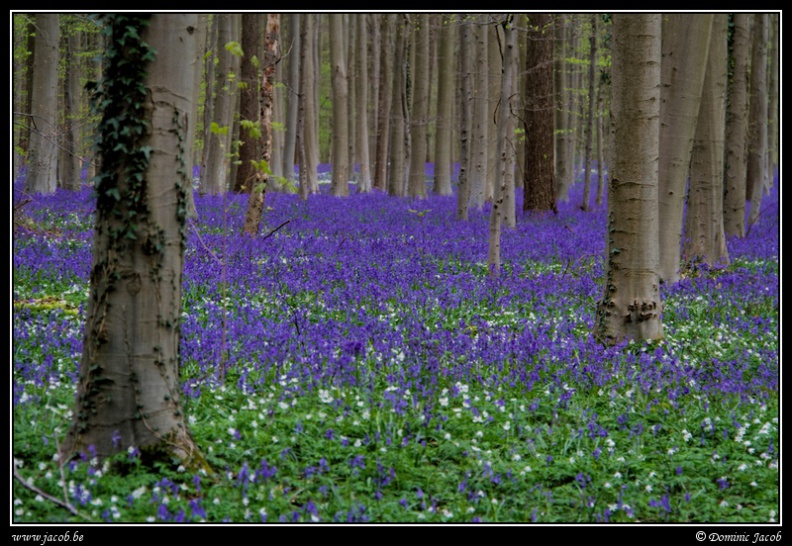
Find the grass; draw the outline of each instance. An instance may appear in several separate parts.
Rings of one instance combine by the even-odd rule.
[[[70,422],[80,355],[90,256],[91,204],[87,191],[36,197],[25,209],[26,221],[14,236],[13,456],[18,474],[35,489],[13,482],[13,522],[612,522],[769,523],[779,519],[779,260],[777,192],[765,198],[766,211],[747,239],[728,241],[732,264],[722,268],[689,267],[678,284],[662,287],[666,339],[654,345],[633,343],[611,348],[599,347],[590,336],[602,273],[604,211],[577,212],[575,191],[556,217],[521,220],[517,229],[503,234],[503,276],[490,280],[485,267],[487,214],[474,212],[467,224],[454,220],[455,199],[436,197],[417,203],[375,195],[354,195],[345,200],[317,194],[304,204],[294,196],[268,194],[267,226],[291,222],[264,242],[241,236],[240,197],[195,197],[200,217],[190,230],[185,264],[182,363],[183,398],[192,433],[216,473],[191,473],[176,465],[148,464],[134,448],[101,465],[91,457],[60,467],[54,454]],[[219,363],[225,356],[227,372],[222,382]]]

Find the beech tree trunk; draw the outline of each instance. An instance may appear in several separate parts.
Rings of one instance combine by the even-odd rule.
[[[472,33],[469,20],[464,16],[459,28],[460,63],[458,76],[460,83],[460,164],[460,169],[457,202],[457,218],[464,221],[468,221],[468,216],[471,190],[471,163],[472,99],[470,78],[472,57],[471,53],[472,43],[471,37]]]
[[[260,22],[261,13],[242,13],[242,37],[241,44],[243,55],[241,62],[241,79],[239,115],[240,119],[240,138],[239,159],[234,186],[234,191],[238,193],[249,193],[256,178],[256,168],[254,162],[259,160],[259,153],[258,146],[259,140],[260,118],[258,70],[251,59],[258,54],[259,48]]]
[[[613,17],[611,121],[614,135],[613,161],[609,183],[606,273],[602,299],[598,302],[595,335],[602,343],[610,344],[628,340],[658,340],[663,336],[659,287],[659,255],[657,235],[658,219],[658,162],[660,125],[661,47],[661,14],[629,14],[615,13]]]
[[[36,17],[36,30],[34,60],[30,107],[30,142],[28,156],[28,166],[25,190],[30,193],[54,193],[57,187],[58,137],[58,102],[57,98],[60,30],[59,29],[59,14],[39,13]]]
[[[526,55],[525,91],[524,96],[525,110],[524,114],[525,148],[524,194],[523,211],[556,211],[554,143],[553,126],[555,116],[553,86],[553,43],[548,32],[551,19],[547,14],[529,14],[528,31],[528,43]]]
[[[593,132],[595,128],[594,121],[596,116],[595,107],[595,73],[597,49],[596,48],[596,37],[598,29],[598,18],[597,14],[592,14],[591,19],[592,28],[589,40],[590,46],[589,68],[588,75],[588,110],[586,118],[586,138],[584,162],[584,186],[583,201],[581,207],[583,211],[590,211],[591,176],[592,150]]]
[[[258,145],[261,156],[258,160],[270,163],[273,150],[273,134],[272,127],[273,105],[275,99],[274,90],[275,68],[280,56],[279,47],[279,39],[280,25],[279,14],[267,14],[266,31],[264,36],[265,50],[261,64],[262,74],[260,88],[260,135]],[[263,210],[268,178],[267,170],[263,168],[257,168],[253,185],[252,184],[244,226],[244,231],[253,237],[258,233]]]
[[[748,157],[747,168],[747,191],[746,196],[749,201],[748,224],[748,230],[755,223],[759,216],[766,171],[768,108],[767,85],[767,69],[768,13],[755,14],[755,24],[752,50],[749,123]]]
[[[97,186],[97,210],[82,360],[72,425],[61,445],[60,464],[65,464],[80,452],[100,460],[133,447],[140,449],[145,456],[169,463],[174,456],[190,467],[206,467],[191,437],[180,400],[179,361],[180,324],[182,313],[182,273],[185,245],[185,204],[191,180],[187,168],[192,156],[185,133],[195,125],[191,122],[197,15],[182,14],[151,14],[150,24],[139,35],[156,53],[143,83],[147,91],[143,112],[148,131],[137,148],[122,156],[112,152],[101,159],[102,174]],[[100,140],[118,139],[110,120],[126,115],[126,119],[138,123],[138,111],[125,102],[129,95],[119,96],[118,86],[107,89],[110,105],[105,108]],[[111,58],[104,75],[117,81],[129,70],[118,66],[127,53],[120,52]],[[114,18],[111,22],[112,39],[108,47],[116,47],[128,27]],[[143,156],[148,156],[148,164],[141,180],[124,174],[135,170]],[[127,222],[132,210],[135,214],[135,223]]]
[[[734,19],[732,45],[730,53],[734,63],[727,109],[726,134],[726,157],[724,199],[724,229],[727,236],[743,237],[745,233],[745,218],[746,196],[748,116],[751,55],[751,34],[754,14],[734,13]]]
[[[372,188],[370,168],[368,121],[368,89],[370,84],[368,73],[368,53],[367,49],[368,37],[366,30],[366,16],[362,14],[353,15],[357,23],[356,36],[356,72],[355,81],[357,89],[357,99],[358,108],[356,120],[357,158],[359,164],[357,181],[358,181],[358,192],[370,192]]]
[[[443,15],[438,60],[439,67],[438,80],[434,176],[433,192],[437,195],[452,195],[451,177],[452,163],[451,165],[454,86],[455,63],[454,48],[454,25],[455,17],[451,15]]]
[[[707,66],[690,167],[690,186],[686,218],[684,256],[687,261],[700,260],[709,265],[727,265],[729,261],[723,226],[723,192],[726,88],[728,78],[727,33],[728,15],[719,13],[714,16]]]
[[[415,54],[416,58],[415,69],[412,81],[414,91],[411,115],[411,137],[410,168],[408,182],[408,196],[415,198],[425,198],[427,194],[426,183],[427,129],[429,113],[429,38],[428,18],[426,14],[414,15],[415,19],[414,31],[415,35]]]
[[[374,180],[373,187],[383,191],[387,191],[388,169],[388,151],[391,114],[391,100],[393,88],[393,69],[392,65],[393,51],[393,41],[391,37],[391,14],[381,14],[381,27],[380,38],[382,46],[380,53],[380,79],[377,115],[377,128],[375,158]]]
[[[673,283],[679,280],[685,195],[691,155],[703,84],[712,25],[712,14],[663,14],[663,43],[661,105],[659,185],[659,214],[660,274],[665,283]]]
[[[343,43],[343,15],[339,14],[328,15],[330,25],[329,32],[333,105],[332,160],[332,172],[331,191],[334,196],[349,196],[348,184],[349,180],[349,161],[348,102],[348,82]]]

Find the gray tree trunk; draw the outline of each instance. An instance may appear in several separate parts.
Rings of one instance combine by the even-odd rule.
[[[370,168],[369,140],[368,129],[369,124],[368,115],[368,89],[370,84],[368,73],[368,60],[366,22],[366,15],[360,14],[354,17],[357,22],[356,37],[356,77],[355,82],[357,89],[357,115],[356,120],[357,124],[355,135],[357,140],[358,178],[358,192],[370,192],[372,188]]]
[[[258,139],[258,132],[260,124],[259,90],[258,69],[252,60],[259,52],[260,19],[263,15],[259,13],[242,13],[242,21],[241,44],[243,55],[241,62],[241,82],[239,115],[240,119],[240,130],[239,134],[241,143],[239,150],[238,166],[234,186],[234,191],[240,193],[249,193],[254,183],[257,171],[254,162],[259,160]]]
[[[712,14],[685,14],[678,13],[663,15],[663,36],[662,79],[660,114],[659,216],[660,276],[666,283],[678,282],[681,252],[684,202],[692,148],[701,97],[712,25]]]
[[[457,218],[464,221],[468,221],[468,216],[471,191],[471,157],[472,109],[471,74],[471,64],[473,56],[471,50],[473,46],[471,27],[470,21],[463,15],[459,30],[460,64],[458,74],[458,78],[460,82],[460,156],[459,160],[460,168],[457,202]]]
[[[734,60],[733,71],[727,104],[726,137],[726,157],[724,199],[724,229],[727,236],[743,237],[745,232],[746,183],[747,173],[747,140],[751,53],[751,33],[754,15],[746,13],[735,13],[732,44],[730,55]]]
[[[663,336],[659,287],[659,255],[657,235],[658,161],[660,124],[661,46],[661,14],[625,14],[613,14],[611,122],[614,135],[613,160],[609,185],[606,272],[602,298],[598,303],[594,335],[603,343],[610,344],[628,340],[658,340]]]
[[[390,196],[405,196],[406,184],[405,168],[406,152],[405,142],[409,115],[406,86],[407,42],[407,37],[409,33],[409,20],[407,16],[399,15],[396,22],[395,56],[394,61],[392,101],[394,101],[391,109],[390,156],[390,165],[388,173],[388,192]]]
[[[28,157],[28,166],[25,190],[30,193],[54,193],[57,187],[58,137],[58,102],[57,98],[58,86],[59,44],[60,39],[59,14],[39,13],[36,17],[36,30],[33,73],[30,107],[30,143]]]
[[[748,230],[758,220],[761,204],[763,187],[766,175],[766,159],[768,144],[767,136],[768,110],[767,83],[767,69],[768,13],[755,14],[755,23],[752,52],[750,90],[749,133],[747,171],[747,192],[746,196],[750,202],[748,216]]]
[[[413,108],[411,114],[411,139],[410,168],[408,182],[408,196],[416,198],[426,198],[426,181],[427,131],[429,111],[429,36],[428,18],[426,14],[414,15],[415,19],[414,31],[415,35],[416,62],[413,80]]]
[[[700,260],[709,265],[727,265],[729,261],[723,225],[723,193],[726,90],[728,79],[727,28],[729,14],[719,13],[714,16],[707,67],[690,166],[690,186],[686,218],[685,242],[683,255],[687,261]]]
[[[348,145],[349,141],[348,122],[348,82],[343,43],[343,14],[329,14],[329,35],[331,62],[331,73],[333,104],[332,164],[332,172],[331,191],[334,196],[349,196],[348,184],[349,180],[349,152]]]
[[[230,83],[229,74],[232,64],[232,55],[225,47],[232,39],[232,15],[226,14],[217,14],[217,41],[214,45],[218,61],[214,71],[216,76],[213,115],[211,120],[206,142],[207,150],[205,171],[202,175],[201,191],[215,195],[227,191],[230,161],[228,155],[231,151],[230,136],[233,125],[233,117],[232,106],[236,89],[236,81]]]
[[[301,13],[288,13],[289,40],[287,48],[288,53],[284,52],[287,58],[288,78],[285,95],[286,99],[286,119],[284,140],[283,163],[282,171],[285,178],[290,181],[295,179],[294,168],[296,151],[296,138],[298,127],[299,94],[302,93],[300,86],[300,68],[302,64],[301,41],[300,37]]]
[[[509,170],[513,173],[514,167],[514,160],[512,136],[514,132],[514,122],[509,103],[512,89],[513,67],[513,61],[515,54],[516,35],[510,21],[504,27],[504,51],[503,66],[498,123],[498,129],[496,134],[497,142],[498,161],[495,166],[496,170],[492,208],[490,214],[488,256],[489,274],[495,278],[500,275],[501,234],[504,212],[504,198],[507,193],[506,185],[510,182]],[[513,176],[510,181],[513,185]]]
[[[81,88],[80,81],[81,73],[79,59],[80,45],[80,37],[77,31],[73,29],[67,39],[66,49],[68,57],[68,66],[66,72],[66,79],[64,87],[64,137],[61,150],[62,154],[59,164],[59,178],[62,188],[72,190],[79,190],[81,186],[81,159],[79,151],[79,120],[80,92]]]
[[[488,42],[486,37],[487,27],[477,20],[473,24],[473,38],[476,52],[474,70],[472,142],[471,158],[472,166],[469,178],[470,187],[470,208],[481,210],[485,201],[486,182],[488,170],[487,159],[487,153],[489,118],[488,96],[487,92],[488,86],[488,52],[487,48]]]
[[[595,74],[597,49],[596,44],[598,28],[598,14],[591,14],[591,20],[592,28],[589,40],[590,46],[590,51],[588,77],[588,110],[586,118],[586,138],[583,175],[584,185],[583,201],[581,207],[583,211],[590,211],[591,175],[592,151],[593,133],[595,128],[594,121],[596,116],[595,107]]]
[[[137,154],[100,162],[105,176],[99,184],[91,277],[80,376],[72,424],[61,446],[60,460],[63,465],[81,452],[102,459],[134,446],[152,458],[170,462],[174,456],[191,468],[206,467],[190,435],[180,400],[179,349],[182,308],[182,273],[185,243],[183,210],[190,181],[186,167],[191,157],[185,132],[194,126],[189,117],[193,113],[192,101],[197,15],[155,13],[140,37],[157,52],[143,83],[148,91],[144,114],[150,128],[140,145],[150,148],[148,166],[138,187],[131,186],[132,179],[119,174]],[[106,198],[108,189],[118,193],[119,200]],[[132,210],[137,212],[135,223],[125,222]],[[117,103],[127,98],[115,95],[110,97]]]
[[[391,14],[380,14],[380,21],[381,25],[380,38],[382,46],[380,50],[380,77],[379,92],[377,102],[377,128],[375,154],[374,187],[382,191],[387,191],[388,169],[388,152],[391,114],[391,100],[393,88],[393,70],[392,66],[393,44],[391,37]]]
[[[569,173],[570,168],[569,163],[567,141],[568,137],[567,116],[568,101],[566,55],[567,42],[566,33],[567,25],[563,14],[555,14],[554,19],[554,38],[555,52],[554,83],[555,105],[555,187],[556,199],[560,201],[567,201],[571,177]]]
[[[440,40],[437,103],[436,133],[434,171],[435,176],[433,190],[436,195],[452,195],[451,176],[451,162],[454,86],[455,65],[454,48],[454,37],[455,31],[454,27],[455,15],[443,15]]]

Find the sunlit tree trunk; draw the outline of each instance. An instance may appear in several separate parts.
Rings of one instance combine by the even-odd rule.
[[[514,172],[514,160],[512,136],[514,131],[514,123],[509,103],[512,88],[513,68],[513,60],[515,53],[516,36],[512,26],[511,16],[508,16],[507,22],[504,26],[504,47],[503,70],[501,88],[499,117],[498,121],[497,142],[498,160],[496,164],[496,173],[493,198],[493,203],[490,214],[488,258],[489,272],[491,276],[497,277],[500,273],[500,262],[501,234],[504,215],[504,198],[507,192],[506,186],[509,182],[509,171]],[[552,56],[552,41],[550,47],[550,51]]]
[[[80,453],[100,460],[133,447],[140,449],[149,460],[158,458],[167,464],[175,457],[192,469],[204,464],[190,435],[181,403],[180,366],[180,326],[182,314],[182,273],[185,245],[185,194],[190,185],[187,169],[191,156],[185,133],[195,125],[191,121],[197,16],[184,14],[154,14],[140,36],[156,53],[144,81],[143,108],[138,110],[125,102],[131,95],[119,93],[117,86],[107,89],[109,105],[105,107],[99,142],[118,139],[112,121],[124,116],[128,123],[141,123],[141,114],[149,130],[137,147],[122,155],[104,149],[101,161],[102,177],[97,186],[97,210],[82,359],[72,424],[61,446],[60,460],[63,465]],[[110,58],[104,77],[117,81],[130,71],[118,65],[129,53],[120,52]],[[111,19],[112,39],[107,46],[115,48],[129,27],[123,20]],[[136,171],[143,157],[149,157],[142,178],[124,175]],[[135,222],[128,221],[134,211]]]
[[[630,14],[614,13],[613,18],[612,53],[611,121],[614,135],[613,160],[609,182],[606,274],[603,285],[602,299],[598,302],[595,329],[596,338],[605,344],[617,343],[627,339],[656,340],[663,336],[659,287],[659,254],[657,234],[658,218],[658,163],[660,123],[661,49],[661,14]]]
[[[60,30],[59,25],[59,15],[51,13],[38,13],[36,17],[36,30],[33,74],[30,107],[30,144],[28,156],[28,167],[25,188],[28,193],[54,193],[57,187],[58,135],[58,102],[57,98]]]
[[[357,89],[357,99],[358,108],[356,120],[357,124],[355,135],[357,141],[358,179],[358,192],[370,192],[372,188],[370,169],[368,121],[368,89],[370,85],[368,71],[368,59],[366,23],[366,15],[360,14],[354,16],[357,23],[356,36],[356,76],[355,81]]]
[[[691,14],[673,13],[663,15],[663,41],[661,104],[659,187],[659,217],[660,271],[661,279],[668,283],[678,282],[681,256],[684,202],[691,155],[704,78],[712,24],[712,14]]]
[[[728,76],[727,30],[728,14],[714,14],[708,60],[690,165],[690,186],[686,218],[684,256],[687,261],[700,260],[710,265],[728,264],[728,253],[723,226],[723,189],[726,89]]]
[[[347,121],[348,117],[348,85],[347,72],[343,44],[343,15],[339,14],[328,15],[330,25],[329,32],[331,63],[331,73],[333,104],[332,166],[332,172],[331,191],[334,196],[349,196],[348,184],[349,178],[349,152],[348,148],[349,136]]]
[[[454,48],[454,38],[455,32],[454,23],[456,19],[454,15],[443,15],[440,33],[440,49],[438,57],[439,70],[438,75],[437,110],[434,172],[435,176],[433,189],[434,193],[441,195],[452,195],[451,176],[451,167],[452,135],[455,63]]]

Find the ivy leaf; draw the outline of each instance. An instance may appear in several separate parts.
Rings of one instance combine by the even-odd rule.
[[[142,152],[145,157],[145,158],[147,162],[150,158],[151,153],[152,149],[150,146],[145,146],[140,148],[140,152]]]

